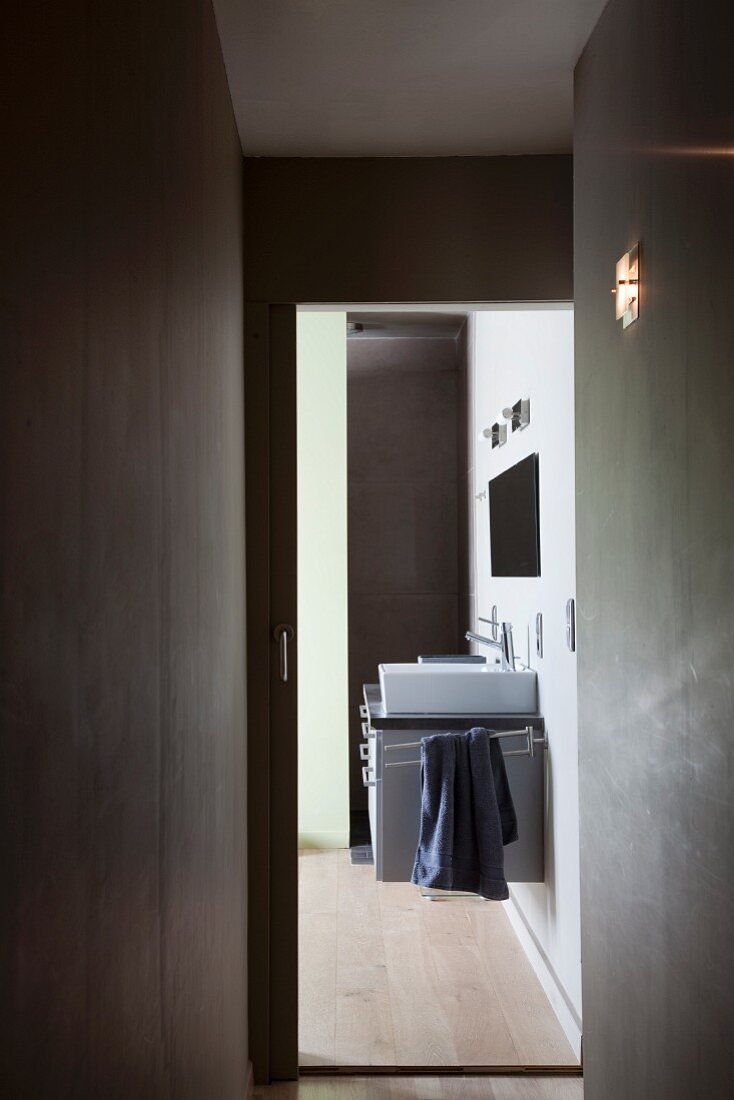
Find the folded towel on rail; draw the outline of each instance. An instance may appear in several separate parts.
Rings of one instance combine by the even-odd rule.
[[[504,874],[503,846],[517,839],[517,821],[505,769],[503,754],[497,739],[492,739],[487,729],[475,728],[467,732],[437,734],[424,737],[421,743],[421,773],[422,795],[420,835],[411,881],[420,886],[476,893],[487,899],[504,900],[510,896]]]

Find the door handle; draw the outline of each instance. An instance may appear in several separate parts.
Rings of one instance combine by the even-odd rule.
[[[279,646],[279,675],[282,682],[288,682],[288,643],[293,640],[295,632],[293,627],[288,624],[281,623],[273,630],[273,635]]]
[[[567,648],[572,652],[576,652],[576,619],[575,602],[574,598],[569,598],[566,603],[566,640]]]

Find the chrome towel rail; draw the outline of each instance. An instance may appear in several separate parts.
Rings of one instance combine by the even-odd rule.
[[[530,725],[522,729],[506,731],[494,731],[490,733],[490,739],[500,739],[508,737],[526,737],[526,744],[525,748],[504,752],[504,756],[508,757],[517,756],[526,756],[534,759],[536,752],[536,746],[547,749],[548,741],[545,731],[540,737],[536,737],[534,727]],[[418,741],[383,746],[385,752],[421,747],[422,739]],[[396,762],[388,762],[384,763],[384,768],[410,766],[420,765],[420,759]]]

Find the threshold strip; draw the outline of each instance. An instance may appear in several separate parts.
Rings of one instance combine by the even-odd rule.
[[[578,1065],[542,1065],[444,1066],[435,1065],[427,1066],[299,1066],[299,1076],[337,1077],[342,1076],[356,1077],[377,1076],[446,1076],[559,1077],[583,1077],[583,1067]]]

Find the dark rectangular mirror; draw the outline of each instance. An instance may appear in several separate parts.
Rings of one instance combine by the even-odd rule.
[[[540,575],[538,468],[538,454],[533,454],[489,481],[489,496],[491,561],[492,575],[496,577],[532,577]]]

